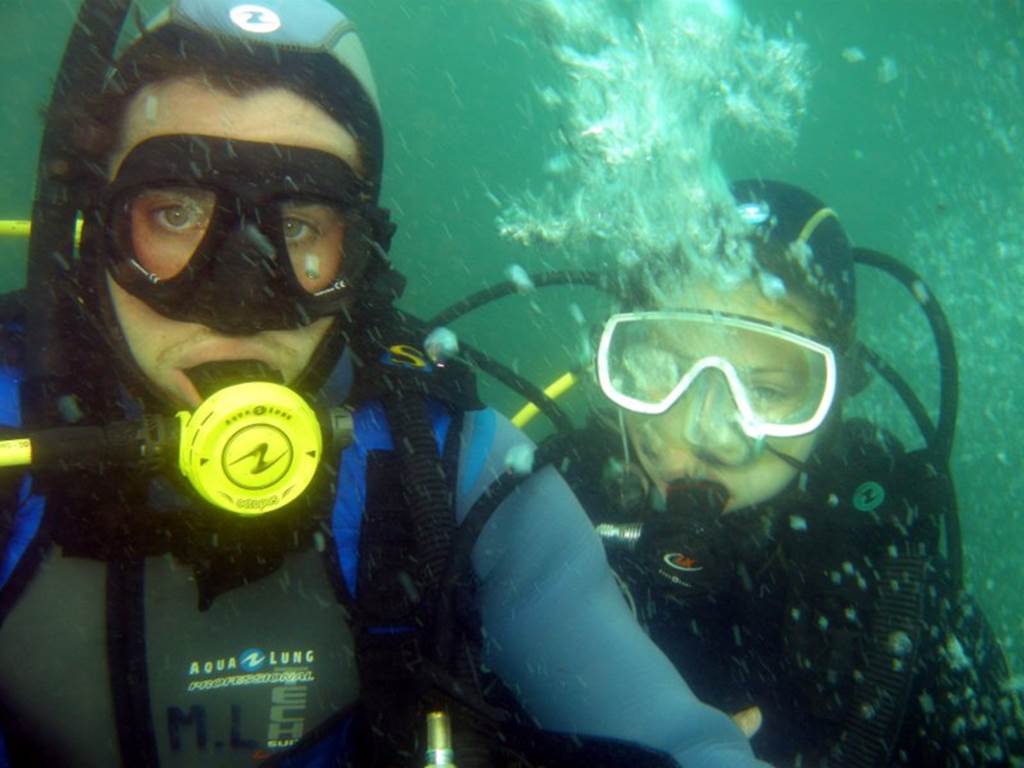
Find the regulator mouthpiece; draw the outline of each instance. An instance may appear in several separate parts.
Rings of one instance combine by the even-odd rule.
[[[202,497],[213,505],[243,516],[258,516],[282,507],[302,494],[312,481],[323,452],[323,438],[320,425],[314,412],[301,396],[284,386],[267,382],[246,382],[221,389],[205,400],[193,413],[177,413],[181,431],[179,467],[184,476]]]
[[[728,490],[719,483],[705,480],[691,481],[676,480],[669,485],[666,495],[666,510],[673,518],[690,520],[695,535],[703,537],[719,522],[729,498]]]

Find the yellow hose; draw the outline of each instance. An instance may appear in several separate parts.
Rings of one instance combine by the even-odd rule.
[[[577,381],[576,376],[571,372],[567,372],[547,387],[544,392],[549,398],[556,399],[574,386]],[[511,420],[512,424],[520,429],[533,419],[540,411],[538,407],[533,403],[529,403],[515,414]]]
[[[0,467],[25,466],[31,464],[32,454],[32,449],[30,440],[22,438],[0,441]]]
[[[27,220],[0,220],[0,237],[29,237],[31,232],[31,222]],[[83,222],[79,219],[76,223],[76,228],[75,232],[76,244],[80,240]]]

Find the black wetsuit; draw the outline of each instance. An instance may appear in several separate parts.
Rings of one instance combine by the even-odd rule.
[[[343,453],[328,501],[321,509],[312,493],[310,517],[257,538],[219,528],[204,532],[198,508],[172,506],[180,497],[158,498],[159,481],[137,483],[141,503],[130,508],[131,476],[82,478],[71,486],[81,501],[97,500],[94,509],[48,503],[25,486],[2,518],[5,543],[0,563],[0,684],[0,766],[9,765],[261,765],[311,766],[388,764],[361,759],[352,705],[368,696],[360,684],[367,654],[356,645],[347,607],[365,584],[360,566],[403,539],[383,536],[366,545],[364,523],[371,511],[395,521],[404,503],[389,458],[395,451],[385,412],[374,402],[355,410],[355,441]],[[554,731],[602,737],[602,760],[619,749],[618,740],[641,744],[657,765],[755,766],[748,746],[725,716],[699,702],[636,625],[622,600],[593,530],[562,480],[549,466],[527,479],[491,516],[471,551],[482,659],[514,692],[535,723]],[[454,414],[433,402],[435,438],[459,462],[451,473],[456,520],[463,520],[478,497],[505,472],[505,457],[526,438],[490,409],[467,412],[462,428],[446,439]],[[396,660],[397,675],[386,693],[403,693],[414,684]],[[363,629],[397,635],[411,627],[371,626]],[[634,752],[603,764],[642,764]],[[0,396],[0,416],[17,417]],[[278,544],[254,550],[264,538]]]
[[[1012,690],[1004,656],[977,603],[966,593],[952,588],[945,564],[939,555],[928,500],[939,483],[920,462],[908,471],[898,446],[875,442],[875,431],[862,425],[844,428],[840,440],[772,503],[726,515],[705,529],[682,510],[653,512],[644,504],[627,512],[619,502],[621,485],[608,480],[607,457],[622,455],[620,437],[594,425],[572,442],[577,447],[567,477],[596,523],[646,520],[644,534],[632,548],[608,541],[611,560],[642,622],[702,700],[734,713],[757,705],[764,722],[752,741],[757,756],[775,765],[853,765],[841,757],[854,723],[882,716],[858,696],[871,681],[870,651],[880,644],[890,650],[882,676],[893,670],[890,689],[905,698],[886,759],[884,750],[873,764],[928,766],[1009,765],[1024,754],[1024,714],[1020,693]],[[923,576],[914,594],[921,600],[905,632],[886,628],[879,606],[880,583],[899,552],[919,565]],[[914,674],[905,676],[900,666],[911,663]]]

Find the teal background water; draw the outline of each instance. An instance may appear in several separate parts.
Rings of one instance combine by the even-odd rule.
[[[815,192],[837,209],[855,243],[893,253],[919,270],[943,302],[955,330],[960,351],[962,392],[955,462],[965,542],[968,585],[981,599],[1018,672],[1024,669],[1024,591],[1021,586],[1024,527],[1024,340],[1021,294],[1024,284],[1024,179],[1022,83],[1024,60],[1024,5],[1017,0],[746,0],[741,9],[772,36],[790,31],[806,44],[813,69],[808,107],[794,148],[750,144],[735,132],[721,137],[718,157],[732,176],[759,175],[791,180]],[[510,4],[490,0],[347,0],[343,7],[357,21],[374,65],[384,107],[388,147],[385,196],[401,226],[392,255],[411,281],[404,306],[427,315],[486,283],[499,280],[513,262],[532,270],[573,265],[565,255],[522,248],[499,238],[495,225],[500,203],[542,182],[542,166],[558,128],[558,118],[540,108],[536,89],[559,76],[536,30],[523,25]],[[0,218],[28,218],[41,125],[39,116],[77,3],[73,0],[0,0]],[[557,290],[506,300],[459,323],[459,333],[540,383],[553,379],[576,358],[581,333],[569,309],[575,302],[596,322],[600,306],[587,291]],[[937,374],[928,330],[907,298],[879,277],[862,276],[860,335],[899,367],[930,405],[935,403]],[[14,289],[24,281],[24,242],[0,241],[0,289]],[[859,409],[897,419],[892,399],[878,386],[869,389]],[[485,392],[506,413],[518,408],[519,398],[488,382]],[[912,442],[913,431],[901,416],[896,428]]]

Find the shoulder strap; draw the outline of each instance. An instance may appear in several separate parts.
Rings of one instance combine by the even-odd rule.
[[[111,690],[113,699],[115,719],[123,765],[156,766],[158,751],[152,718],[145,644],[144,561],[138,561],[112,562],[107,565],[107,649]]]

